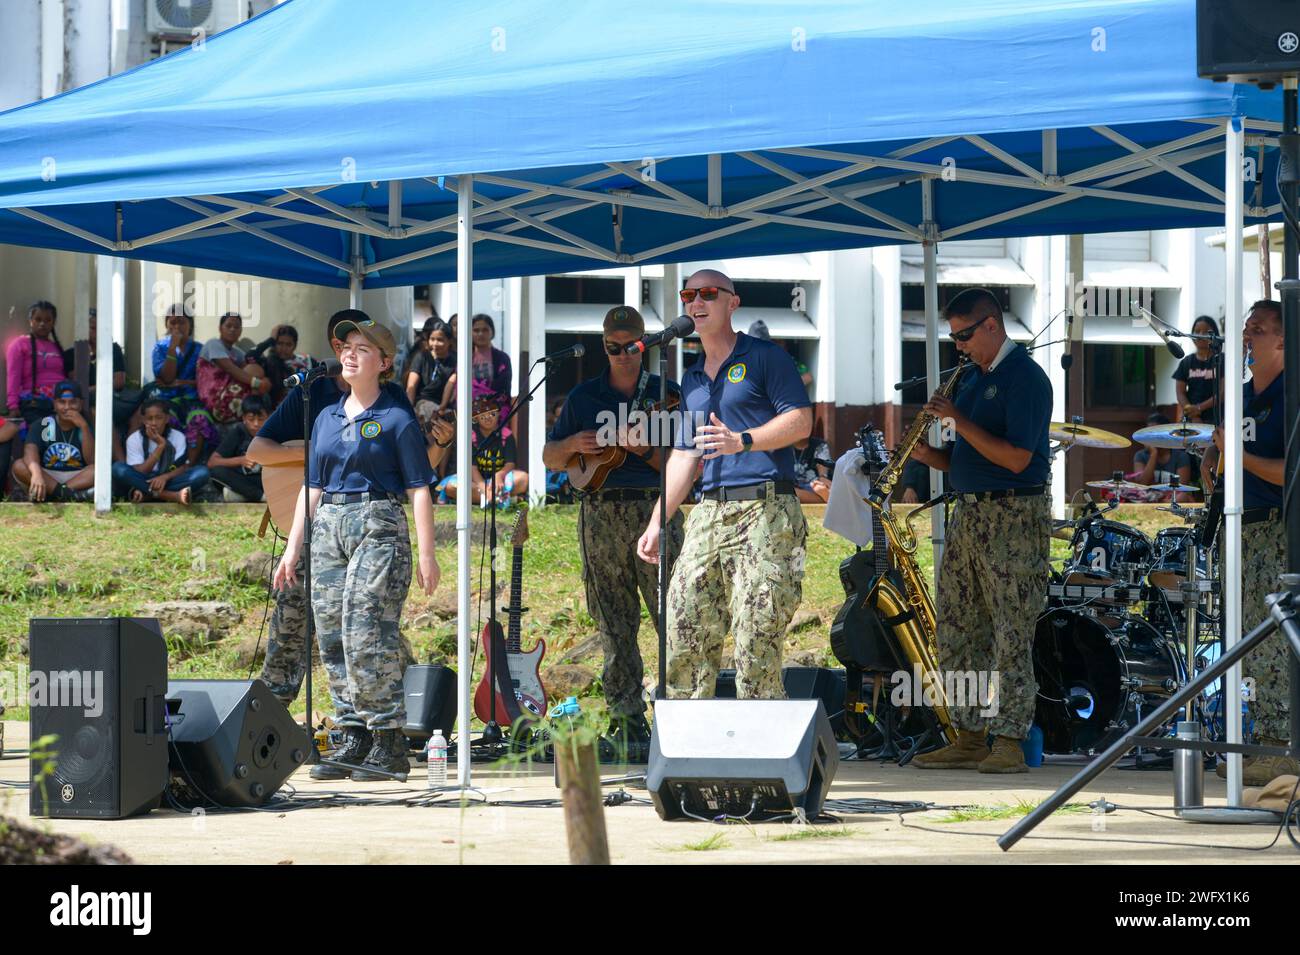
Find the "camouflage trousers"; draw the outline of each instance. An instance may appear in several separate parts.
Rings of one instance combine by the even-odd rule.
[[[1280,517],[1276,520],[1242,526],[1242,605],[1241,622],[1243,636],[1270,615],[1264,598],[1279,589],[1278,575],[1286,569],[1286,529]],[[1254,680],[1255,698],[1249,705],[1255,724],[1255,736],[1283,740],[1290,739],[1289,672],[1291,653],[1289,643],[1280,632],[1270,636],[1243,661],[1243,675]]]
[[[984,705],[948,706],[956,727],[975,732],[985,728],[994,735],[1025,739],[1034,717],[1037,688],[1032,662],[1032,647],[1037,620],[1043,608],[1049,574],[1050,508],[1046,495],[977,501],[960,499],[947,530],[947,539],[937,583],[937,635],[941,667],[949,674],[989,672],[990,701],[957,701]]]
[[[389,500],[345,505],[321,504],[314,519],[312,546],[312,607],[339,725],[364,726],[372,730],[400,728],[406,722],[403,676],[409,653],[398,627],[412,577],[412,556],[406,515],[400,504]]]
[[[300,557],[296,569],[297,582],[291,587],[275,592],[275,602],[268,633],[266,654],[260,678],[281,702],[290,707],[296,699],[304,679],[307,617],[307,601],[304,583],[305,560]],[[340,651],[335,662],[342,669],[342,656]],[[351,713],[351,705],[349,701],[342,712]],[[316,643],[316,651],[319,658],[320,646]]]
[[[669,585],[667,635],[667,693],[669,698],[713,698],[725,635],[729,632],[734,636],[737,698],[745,699],[785,699],[780,665],[786,629],[801,600],[808,526],[798,500],[792,496],[778,496],[769,491],[769,498],[754,501],[718,502],[705,500],[695,506],[685,524],[685,539]]]
[[[645,709],[642,692],[644,668],[637,640],[641,619],[641,597],[649,611],[651,621],[657,628],[658,608],[658,567],[641,560],[636,553],[637,541],[649,522],[656,501],[605,501],[588,497],[580,505],[578,524],[587,607],[598,627],[604,658],[602,677],[605,699],[613,716],[643,716]],[[669,579],[682,545],[684,520],[680,512],[670,519],[664,541]]]

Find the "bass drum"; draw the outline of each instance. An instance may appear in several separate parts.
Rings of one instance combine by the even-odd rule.
[[[1038,685],[1035,720],[1044,733],[1044,752],[1056,754],[1084,753],[1101,751],[1124,730],[1135,725],[1158,702],[1171,696],[1185,680],[1185,668],[1175,646],[1166,641],[1150,623],[1134,615],[1099,616],[1071,608],[1060,608],[1043,615],[1036,628],[1033,649],[1034,674]]]

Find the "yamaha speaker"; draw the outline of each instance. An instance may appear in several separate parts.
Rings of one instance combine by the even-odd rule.
[[[810,820],[818,816],[839,764],[838,748],[821,700],[714,700],[663,700],[656,704],[646,784],[659,817],[666,820],[688,817],[712,820],[724,815],[752,819],[769,814],[802,811]]]
[[[1300,5],[1291,0],[1197,0],[1197,67],[1199,77],[1222,81],[1257,84],[1266,90],[1286,77],[1300,74]]]
[[[449,739],[456,717],[457,692],[455,671],[443,665],[411,665],[405,670],[403,678],[405,703],[407,717],[402,732],[417,747],[427,741],[435,729],[442,729],[444,738]]]
[[[251,807],[267,802],[295,770],[307,761],[312,743],[306,731],[292,719],[287,709],[261,680],[172,680],[168,686],[166,703],[171,736],[170,769],[173,777],[205,805],[212,803],[224,807]]]
[[[156,619],[105,618],[101,619],[32,619],[29,626],[29,666],[30,737],[33,748],[44,735],[56,737],[45,749],[49,755],[31,758],[30,814],[60,818],[121,818],[156,809],[167,784],[167,743],[164,715],[167,657],[165,643]],[[51,763],[53,772],[40,778]]]

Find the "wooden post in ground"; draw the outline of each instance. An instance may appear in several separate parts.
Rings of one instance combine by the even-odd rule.
[[[589,742],[583,743],[571,740],[556,740],[555,753],[564,808],[570,863],[576,865],[608,865],[610,862],[595,744]]]

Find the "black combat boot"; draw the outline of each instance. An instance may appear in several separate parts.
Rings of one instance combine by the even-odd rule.
[[[371,732],[364,727],[347,726],[342,729],[345,741],[329,758],[335,761],[359,766],[370,752],[374,741]],[[319,780],[337,780],[349,778],[351,770],[341,768],[320,763],[313,766],[310,771],[310,777]]]
[[[608,744],[608,753],[602,745],[602,760],[610,762],[624,762],[639,763],[648,760],[651,729],[643,714],[629,716],[618,716],[614,718],[603,742]]]
[[[366,771],[370,767],[390,773],[408,774],[411,770],[408,756],[409,745],[403,733],[397,729],[374,730],[374,744],[362,765],[362,769],[353,772],[351,778],[355,781],[390,781],[390,777]]]

